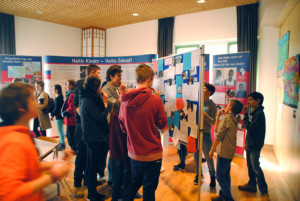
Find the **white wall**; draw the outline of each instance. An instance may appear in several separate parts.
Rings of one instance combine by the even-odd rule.
[[[264,96],[264,101],[263,106],[264,104],[265,110],[264,108],[266,119],[266,134],[265,143],[274,145],[274,141],[276,113],[277,85],[276,86],[277,80],[276,76],[277,72],[278,52],[278,47],[277,43],[279,36],[279,29],[269,26],[267,27],[260,27],[259,32],[260,37],[259,48],[259,58],[257,70],[257,91],[261,92]]]
[[[70,56],[81,56],[81,29],[42,21],[16,16],[15,17],[15,26],[16,48],[16,55],[29,55],[40,56],[47,55]]]
[[[158,25],[158,19],[149,21],[138,23],[112,28],[107,29],[107,42],[106,40],[107,47],[106,56],[127,56],[147,54],[156,54],[157,52]]]
[[[177,16],[175,19],[174,32],[174,44],[192,42],[197,41],[214,40],[230,38],[237,38],[237,23],[236,10],[235,6],[230,8],[220,9],[216,10]]]

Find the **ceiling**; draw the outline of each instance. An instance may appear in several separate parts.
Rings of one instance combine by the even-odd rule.
[[[0,0],[0,12],[28,18],[30,18],[54,23],[81,28],[90,27],[109,28],[140,22],[191,13],[244,5],[257,2],[259,0],[208,0],[204,3],[197,3],[197,0]],[[133,16],[132,13],[138,13],[140,16]],[[36,12],[38,11],[42,12],[39,14]]]

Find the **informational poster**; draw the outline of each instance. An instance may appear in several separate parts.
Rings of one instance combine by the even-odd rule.
[[[283,72],[284,78],[284,93],[283,104],[284,104],[296,109],[298,108],[299,92],[299,86],[300,82],[299,73],[299,64],[300,54],[296,56],[294,56],[284,61],[284,70],[283,68],[284,74]]]
[[[217,104],[218,109],[225,108],[229,103],[231,99],[235,99],[241,101],[245,105],[247,105],[247,100],[249,81],[249,74],[250,52],[242,52],[244,53],[239,53],[219,55],[213,55],[213,83],[216,88],[216,93],[212,96],[212,100]],[[244,114],[240,114],[239,116],[238,133],[236,153],[242,155],[243,155],[244,151],[244,143],[245,135],[246,131],[243,124],[243,120]],[[212,139],[214,139],[214,133],[212,133]]]
[[[287,32],[280,40],[278,43],[278,58],[277,73],[277,77],[279,77],[283,76],[284,65],[284,61],[289,58],[289,32]]]
[[[42,58],[38,56],[25,56],[5,55],[0,55],[0,59],[1,79],[1,84],[4,85],[12,82],[14,78],[18,78],[22,80],[23,82],[32,84],[36,82],[34,81],[42,80]]]
[[[200,49],[194,51],[176,55],[170,56],[153,61],[153,67],[155,75],[154,83],[158,83],[156,88],[160,91],[161,97],[165,105],[165,109],[168,119],[168,128],[164,133],[164,139],[168,136],[172,137],[172,140],[176,147],[180,148],[179,143],[187,144],[187,136],[197,137],[199,95],[200,63]],[[206,82],[209,82],[209,55],[205,55],[205,72],[204,76]],[[166,143],[163,147],[166,148]]]
[[[65,84],[67,80],[72,79],[77,81],[78,80],[86,77],[86,69],[90,64],[94,64],[98,65],[101,69],[101,80],[102,82],[106,81],[106,72],[109,67],[113,65],[120,65],[123,71],[122,76],[122,81],[126,84],[128,88],[136,88],[135,69],[140,63],[144,63],[152,67],[152,60],[157,58],[157,54],[150,54],[148,55],[133,56],[113,57],[72,57],[50,56],[44,56],[45,91],[49,93],[53,98],[53,86],[56,84],[60,84],[63,89],[63,95],[65,92]]]

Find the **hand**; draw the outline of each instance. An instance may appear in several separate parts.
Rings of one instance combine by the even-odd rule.
[[[151,88],[151,89],[154,93],[154,95],[160,96],[160,92],[154,88]]]
[[[217,114],[218,119],[221,115],[225,114],[225,109],[223,108],[224,109],[220,109]]]
[[[52,122],[54,120],[54,116],[51,116],[50,120],[51,119]]]
[[[203,117],[206,117],[207,115],[207,113],[205,112],[203,112]]]
[[[214,154],[214,151],[212,150],[210,150],[209,154],[209,158],[212,159]]]
[[[68,174],[70,167],[71,166],[69,162],[63,161],[57,161],[57,163],[50,169],[55,172],[59,178],[58,178],[59,180],[66,176]]]
[[[244,113],[248,113],[248,110],[249,106],[247,104],[245,107],[244,105],[243,111]]]
[[[74,157],[74,151],[69,149],[65,149],[64,154],[65,154],[63,158],[64,161],[70,162],[70,161],[72,157],[73,155]]]
[[[127,88],[126,84],[122,81],[121,80],[120,90],[120,94],[121,94],[125,93]]]
[[[108,99],[108,97],[107,92],[106,94],[103,90],[102,92],[102,99],[105,105],[106,103],[107,105]]]

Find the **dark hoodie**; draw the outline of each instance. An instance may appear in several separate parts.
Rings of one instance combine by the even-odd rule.
[[[160,97],[152,94],[152,90],[149,88],[138,88],[140,89],[131,90],[124,94],[120,96],[121,103],[120,112],[119,114],[120,126],[122,130],[127,136],[127,140],[128,156],[133,159],[139,161],[154,161],[162,158],[162,149],[160,135],[158,129],[164,129],[167,124],[167,119],[162,101]]]
[[[250,113],[250,120],[248,114],[249,113],[245,113],[244,120],[243,120],[247,130],[247,134],[245,144],[245,149],[248,150],[261,150],[264,145],[265,135],[266,125],[265,120],[264,107],[262,106],[258,106],[255,110]]]

